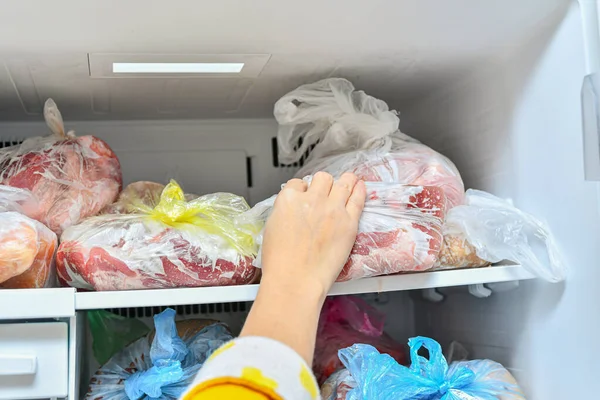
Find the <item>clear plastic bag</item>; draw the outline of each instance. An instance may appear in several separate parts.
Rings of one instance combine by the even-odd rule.
[[[225,325],[211,321],[191,320],[175,323],[175,310],[168,309],[154,317],[155,331],[125,347],[96,372],[92,377],[85,400],[109,399],[114,400],[145,400],[158,399],[165,400],[178,399],[192,382],[196,374],[208,357],[223,344],[233,339]]]
[[[493,400],[525,400],[523,393],[510,373],[498,363],[488,360],[461,361],[448,365],[437,342],[429,338],[417,337],[409,340],[411,367],[401,366],[387,354],[381,354],[370,345],[357,344],[339,352],[340,358],[348,370],[354,382],[350,381],[354,388],[349,390],[344,400],[386,400],[390,399],[405,400],[463,400],[470,399]],[[429,351],[429,359],[417,354],[422,347]]]
[[[92,348],[95,358],[99,364],[104,364],[116,353],[124,347],[132,342],[148,333],[150,329],[141,321],[135,318],[128,318],[120,316],[104,310],[94,310],[87,312],[87,315],[93,340]]]
[[[349,258],[337,280],[344,281],[366,277],[404,272],[411,272],[427,270],[433,266],[441,246],[441,228],[447,204],[443,191],[437,187],[404,185],[395,183],[367,182],[367,198],[365,207],[359,223],[359,232]],[[267,219],[275,200],[276,195],[256,205],[252,210],[239,217],[238,221],[249,225]],[[262,231],[256,237],[257,243],[262,244]],[[260,256],[254,264],[260,266]],[[307,182],[311,182],[311,177],[306,177]]]
[[[57,237],[50,229],[41,223],[27,216],[37,213],[37,202],[34,196],[25,190],[0,185],[0,288],[39,288],[49,286],[54,278],[54,264],[53,260],[57,244]]]
[[[399,119],[395,111],[390,111],[386,103],[354,89],[353,85],[345,79],[333,78],[301,86],[281,98],[275,105],[274,113],[279,125],[278,135],[279,161],[288,164],[299,161],[311,149],[310,156],[305,160],[305,166],[295,175],[301,178],[323,170],[338,178],[345,172],[352,172],[365,181],[377,181],[422,186],[435,186],[443,189],[450,207],[463,203],[464,187],[459,172],[449,159],[399,131]]]
[[[557,282],[565,279],[567,271],[566,265],[550,230],[544,223],[533,216],[514,207],[508,202],[483,191],[470,189],[466,192],[465,204],[449,210],[443,228],[444,237],[456,237],[475,249],[477,257],[492,263],[507,260],[520,264],[535,275],[551,282]]]
[[[25,140],[21,145],[0,149],[0,184],[26,189],[32,192],[39,202],[39,209],[35,218],[46,225],[58,235],[66,228],[85,218],[96,214],[105,206],[114,201],[121,187],[122,180],[119,160],[106,143],[93,136],[76,137],[72,132],[65,133],[62,118],[54,101],[48,99],[44,108],[44,117],[53,134],[47,137],[36,137]]]
[[[400,363],[406,362],[404,346],[396,342],[383,331],[385,316],[377,310],[358,297],[354,296],[338,296],[327,299],[323,307],[320,317],[313,364],[313,370],[319,383],[323,383],[330,375],[343,367],[338,355],[338,350],[357,343],[367,343],[375,346],[378,350],[389,354]]]
[[[220,286],[250,283],[258,277],[258,270],[252,265],[257,249],[253,236],[263,227],[259,221],[239,228],[234,221],[235,217],[249,209],[244,199],[236,195],[225,193],[210,194],[188,201],[181,188],[173,181],[164,188],[157,204],[148,204],[148,198],[133,197],[121,204],[128,214],[106,214],[86,219],[78,225],[72,226],[63,233],[57,257],[58,274],[61,282],[78,288],[101,290],[124,290],[175,287]]]

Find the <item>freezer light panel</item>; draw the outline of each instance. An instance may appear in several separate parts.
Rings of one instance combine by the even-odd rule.
[[[118,62],[113,64],[113,73],[140,73],[163,74],[209,74],[221,74],[240,73],[244,67],[244,63],[124,63]]]

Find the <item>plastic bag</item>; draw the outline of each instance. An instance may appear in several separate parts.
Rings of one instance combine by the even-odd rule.
[[[57,244],[57,237],[51,230],[41,223],[27,216],[37,213],[37,202],[34,196],[25,190],[0,185],[0,288],[38,288],[45,287],[51,284],[54,277],[54,265],[53,260]]]
[[[263,226],[257,222],[240,227],[235,224],[234,217],[249,209],[244,199],[236,195],[225,193],[208,194],[186,202],[183,190],[173,181],[164,188],[157,204],[147,204],[147,199],[132,198],[126,206],[128,214],[108,214],[86,219],[80,224],[69,228],[63,234],[57,256],[57,266],[60,281],[78,288],[101,290],[121,290],[178,287],[218,286],[250,283],[257,278],[258,272],[252,264],[257,250],[253,237]]]
[[[345,400],[359,400],[363,399],[378,400],[399,399],[422,400],[463,400],[470,399],[493,400],[526,400],[511,374],[499,364],[489,360],[461,361],[448,365],[441,351],[440,345],[432,339],[421,337],[409,339],[411,366],[407,367],[400,365],[387,354],[381,354],[370,345],[357,344],[339,352],[340,358],[355,382],[355,387],[347,393]],[[429,359],[418,355],[418,351],[423,347],[429,351]]]
[[[321,396],[323,400],[347,400],[348,392],[356,387],[356,382],[350,373],[347,369],[342,369],[331,375],[321,386]]]
[[[453,208],[448,213],[443,227],[444,237],[454,236],[469,243],[475,250],[478,257],[492,263],[507,260],[520,264],[529,271],[539,277],[551,282],[557,282],[565,279],[567,271],[566,265],[550,230],[545,224],[531,215],[517,209],[508,202],[483,191],[469,189],[466,193],[464,205]]]
[[[148,333],[150,329],[141,321],[137,319],[123,317],[104,310],[95,310],[87,312],[87,315],[93,340],[92,350],[95,358],[99,364],[104,364],[116,353],[124,347],[132,342]]]
[[[359,223],[359,232],[349,258],[336,281],[344,281],[366,277],[404,272],[424,271],[432,267],[439,252],[442,238],[441,229],[446,203],[443,191],[435,187],[412,186],[393,183],[367,182],[367,198],[365,207]],[[276,195],[256,205],[251,211],[240,216],[237,220],[249,224],[267,219],[274,203]],[[257,244],[262,244],[262,231],[256,237]],[[260,266],[261,261],[259,256],[254,264]],[[310,182],[311,176],[304,179]]]
[[[30,190],[40,202],[37,219],[59,235],[66,228],[85,218],[96,214],[105,206],[114,201],[121,187],[122,180],[119,160],[106,143],[93,136],[76,137],[72,132],[65,133],[62,118],[54,101],[47,99],[44,109],[45,120],[54,134],[47,137],[36,137],[25,140],[21,145],[0,149],[0,184]]]
[[[399,131],[399,119],[395,111],[390,111],[386,103],[354,89],[353,85],[345,79],[333,78],[301,86],[281,98],[275,105],[274,113],[278,124],[279,161],[285,164],[297,162],[310,150],[305,166],[295,175],[301,178],[323,170],[338,178],[345,172],[352,172],[365,181],[377,181],[422,186],[435,186],[443,189],[450,207],[463,203],[464,186],[458,170],[449,159]]]
[[[175,310],[168,309],[154,317],[155,332],[132,343],[110,359],[108,363],[101,367],[92,377],[85,400],[109,399],[113,400],[178,399],[192,382],[196,374],[208,357],[223,344],[232,339],[231,334],[223,324],[199,320],[191,320],[175,323]]]
[[[338,356],[338,350],[357,343],[369,343],[381,351],[389,354],[396,360],[402,363],[406,361],[404,346],[396,342],[383,331],[385,316],[360,298],[353,296],[339,296],[327,299],[321,312],[316,342],[315,355],[313,363],[313,370],[318,381],[322,383],[333,373],[343,367]]]

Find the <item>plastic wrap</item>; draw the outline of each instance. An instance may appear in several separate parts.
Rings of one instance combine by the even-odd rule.
[[[387,400],[391,399],[404,400],[431,400],[435,399],[448,400],[465,400],[470,399],[493,400],[526,400],[511,374],[499,364],[489,360],[461,361],[448,365],[437,342],[429,338],[417,337],[409,340],[411,363],[410,368],[400,365],[388,355],[380,353],[370,345],[358,344],[339,352],[340,358],[351,375],[352,381],[346,376],[344,382],[354,387],[341,400]],[[418,355],[418,351],[423,347],[429,351],[429,359]]]
[[[168,309],[154,317],[155,325],[155,332],[132,343],[114,356],[93,375],[85,400],[99,400],[103,399],[122,400],[178,399],[192,382],[196,374],[208,357],[223,344],[232,339],[231,334],[223,324],[199,320],[191,320],[175,323],[175,310]]]
[[[38,288],[48,286],[54,276],[54,265],[53,260],[57,244],[57,237],[50,229],[27,215],[36,215],[38,203],[32,194],[25,190],[8,187],[0,185],[0,288]]]
[[[45,103],[44,114],[48,125],[53,132],[52,136],[31,138],[16,146],[0,149],[0,184],[30,190],[39,201],[39,209],[36,218],[59,235],[66,228],[85,218],[96,214],[105,206],[114,201],[120,189],[122,180],[119,160],[105,142],[92,136],[77,137],[71,132],[65,133],[61,116],[55,103],[50,99]]]
[[[350,373],[347,369],[342,369],[331,375],[321,386],[321,394],[322,400],[346,400],[349,391],[350,391],[356,387],[356,382]]]
[[[115,354],[128,344],[148,333],[149,329],[143,322],[135,318],[128,318],[120,316],[104,310],[87,311],[87,315],[93,340],[92,348],[95,358],[99,364],[104,364]]]
[[[399,131],[399,119],[395,111],[390,111],[386,103],[354,89],[353,85],[345,79],[333,78],[301,86],[281,98],[275,105],[274,113],[279,125],[278,135],[279,161],[285,164],[297,162],[310,150],[310,154],[305,161],[305,166],[297,173],[297,177],[312,175],[318,171],[326,171],[338,179],[344,172],[353,172],[362,180],[422,186],[437,186],[445,192],[449,208],[463,203],[464,186],[458,170],[449,159]]]
[[[173,180],[163,191],[157,204],[148,204],[147,199],[131,198],[125,207],[130,214],[109,214],[88,218],[78,225],[72,226],[63,233],[57,256],[57,265],[59,277],[62,282],[75,287],[99,290],[118,290],[232,285],[249,283],[256,279],[258,272],[252,264],[257,250],[253,237],[263,227],[259,222],[242,227],[235,226],[234,217],[250,209],[244,199],[233,194],[219,193],[202,196],[186,202],[184,193]]]
[[[391,339],[383,330],[385,316],[360,298],[353,296],[340,296],[327,299],[321,313],[318,330],[313,367],[317,379],[321,384],[332,374],[343,367],[338,355],[338,350],[357,343],[367,343],[373,345],[382,352],[390,354],[396,360],[402,363],[406,361],[404,346]]]
[[[444,193],[440,188],[424,186],[411,186],[394,183],[366,182],[367,198],[365,207],[359,223],[359,232],[349,258],[337,280],[344,281],[366,277],[404,272],[410,272],[427,270],[433,266],[440,250],[442,236],[441,231],[442,222],[445,216],[446,204]],[[267,218],[274,203],[276,195],[254,206],[250,212],[243,215],[239,220],[251,222],[263,221]],[[258,244],[262,243],[262,231],[257,238]],[[260,258],[256,260],[256,265],[260,266]],[[312,178],[306,177],[307,182]]]
[[[529,271],[537,276],[552,282],[557,282],[565,279],[567,269],[566,265],[550,230],[545,224],[531,215],[517,209],[508,202],[483,191],[469,189],[466,193],[465,204],[451,209],[448,213],[443,227],[444,237],[454,237],[472,247],[479,258],[492,263],[507,260],[520,264]]]

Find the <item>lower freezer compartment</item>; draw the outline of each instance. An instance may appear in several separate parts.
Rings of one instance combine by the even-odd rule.
[[[77,338],[80,348],[78,356],[79,362],[76,369],[72,371],[76,376],[79,382],[79,395],[76,399],[86,399],[90,381],[101,365],[97,360],[94,353],[94,334],[91,327],[92,313],[102,312],[109,312],[126,319],[121,325],[126,325],[133,320],[141,321],[150,329],[154,328],[153,316],[170,308],[176,312],[175,320],[178,325],[183,321],[190,321],[202,319],[218,321],[227,325],[233,337],[238,336],[253,302],[232,302],[200,305],[182,305],[170,307],[165,306],[128,308],[82,311],[77,313],[78,324],[84,325]],[[410,292],[395,292],[389,293],[360,295],[359,297],[380,312],[385,318],[384,332],[403,348],[409,338],[415,335],[414,327],[413,302]],[[294,318],[294,310],[290,310],[290,318]],[[139,337],[147,335],[142,332]],[[123,368],[127,368],[131,365],[124,365]],[[124,343],[121,348],[128,346]],[[94,399],[97,397],[88,397]]]
[[[511,285],[504,287],[494,287],[494,294],[486,299],[476,298],[471,294],[468,286],[455,287],[438,290],[444,298],[442,302],[433,302],[428,294],[421,290],[358,295],[354,296],[377,310],[369,316],[376,326],[379,316],[384,319],[383,336],[372,339],[353,331],[348,333],[346,340],[371,343],[382,352],[387,352],[404,365],[409,363],[407,340],[416,336],[430,337],[441,344],[446,359],[451,362],[467,359],[489,359],[500,363],[517,378],[521,372],[513,363],[511,356],[516,349],[501,338],[503,328],[490,326],[483,327],[479,324],[490,305],[501,303],[506,297],[522,298],[515,293],[523,290]],[[92,313],[111,313],[125,319],[121,326],[130,325],[134,320],[143,322],[149,330],[153,328],[153,317],[169,308],[174,310],[176,325],[181,333],[181,325],[194,324],[193,320],[204,319],[225,323],[234,338],[238,336],[253,302],[232,302],[226,303],[126,308],[83,311],[77,313],[78,324],[83,326],[78,335],[79,363],[74,373],[79,381],[79,399],[97,399],[97,397],[86,397],[90,382],[94,382],[97,391],[98,379],[94,375],[102,365],[96,360],[94,349],[94,338],[97,334],[91,326]],[[323,323],[323,313],[314,361],[315,373],[321,384],[341,363],[333,363],[332,355],[337,353],[336,343],[343,342],[343,332],[353,325],[341,323],[341,328],[332,327],[331,322]],[[141,372],[135,368],[140,362],[134,351],[124,357],[132,357],[131,364],[121,366],[130,373]],[[122,342],[120,349],[135,341]],[[294,318],[294,310],[290,310],[290,318]],[[145,336],[146,332],[141,332],[139,337]],[[353,342],[340,348],[349,347]],[[120,351],[115,348],[118,357]]]

